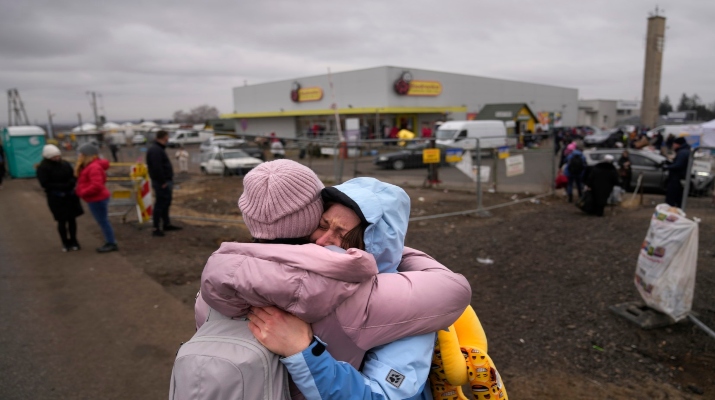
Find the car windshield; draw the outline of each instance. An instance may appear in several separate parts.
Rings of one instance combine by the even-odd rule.
[[[458,131],[457,130],[439,129],[436,135],[437,139],[442,140],[446,140],[453,139],[456,135]]]
[[[248,154],[242,151],[236,150],[238,151],[224,152],[223,154],[223,158],[226,159],[233,159],[250,157]]]

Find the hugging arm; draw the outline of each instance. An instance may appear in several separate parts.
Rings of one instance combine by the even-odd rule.
[[[316,322],[333,312],[337,306],[355,293],[361,282],[377,274],[377,269],[373,256],[354,248],[345,253],[338,253],[313,245],[283,245],[225,243],[209,258],[202,274],[201,285],[201,296],[204,302],[225,316],[236,317],[245,315],[251,306],[275,306],[291,313],[308,322]],[[198,314],[201,305],[197,302],[197,322],[201,325],[202,319]],[[338,279],[341,270],[345,271],[342,279]]]
[[[354,295],[349,298],[336,309],[338,319],[345,333],[361,348],[367,350],[406,337],[433,332],[446,328],[457,320],[471,300],[471,289],[469,283],[464,276],[455,273],[424,253],[406,247],[397,273],[387,273],[379,274],[369,283],[363,283]]]

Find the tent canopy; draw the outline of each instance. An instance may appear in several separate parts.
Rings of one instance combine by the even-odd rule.
[[[97,129],[96,125],[91,123],[85,123],[80,126],[78,126],[72,129],[72,132],[89,131],[93,131]]]

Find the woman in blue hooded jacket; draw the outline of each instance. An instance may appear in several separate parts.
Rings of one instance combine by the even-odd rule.
[[[272,307],[267,309],[254,308],[251,319],[257,339],[270,350],[285,357],[282,361],[299,389],[307,399],[432,399],[427,380],[430,369],[435,337],[435,332],[404,338],[369,350],[365,356],[360,372],[349,364],[337,361],[325,350],[327,345],[314,336],[311,341],[306,339],[307,332],[312,336],[309,325],[288,313]],[[410,206],[409,198],[402,188],[385,183],[373,178],[357,178],[337,186],[323,189],[322,194],[327,210],[318,229],[311,237],[311,241],[322,246],[339,246],[343,235],[336,232],[335,226],[345,227],[345,221],[356,227],[345,233],[362,232],[366,252],[374,254],[380,273],[395,273],[402,256]],[[343,215],[332,211],[331,204],[340,204]],[[270,324],[272,329],[265,329],[266,324]],[[281,332],[278,336],[271,332]]]

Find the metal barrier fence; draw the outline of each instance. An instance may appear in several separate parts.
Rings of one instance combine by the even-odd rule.
[[[326,135],[322,137],[289,139],[283,141],[283,155],[274,155],[271,151],[269,137],[245,137],[245,142],[237,147],[266,161],[281,157],[291,159],[307,166],[323,179],[327,185],[338,184],[355,177],[369,176],[398,185],[423,186],[432,186],[439,180],[439,188],[474,192],[476,209],[472,207],[461,214],[481,211],[483,209],[515,204],[526,197],[553,193],[553,185],[556,175],[556,159],[553,154],[552,144],[544,143],[537,147],[525,147],[518,145],[516,137],[482,138],[465,143],[470,152],[464,152],[457,146],[437,146],[440,151],[437,173],[430,176],[428,167],[423,161],[423,151],[431,146],[430,139],[417,138],[412,140],[386,139],[361,140],[355,143],[340,143],[336,136]],[[122,147],[118,153],[119,161],[143,162],[149,144]],[[200,150],[199,145],[186,145],[190,154],[189,172],[198,173],[206,161],[207,153]],[[461,155],[463,160],[457,162],[448,162],[447,151],[452,157]],[[495,196],[494,193],[518,194],[514,197]],[[111,159],[109,151],[106,147],[101,150],[106,158]],[[176,161],[173,155],[176,149],[167,149],[170,159]],[[476,173],[481,168],[482,174]]]
[[[430,139],[416,139],[410,140],[390,139],[364,140],[354,143],[341,143],[335,140],[315,139],[297,139],[285,142],[285,157],[300,162],[314,170],[318,175],[328,179],[333,185],[358,176],[369,176],[398,185],[431,186],[439,180],[439,187],[475,192],[477,210],[502,204],[510,204],[526,195],[540,196],[552,193],[557,170],[557,160],[549,143],[532,142],[531,147],[525,147],[517,143],[517,138],[488,138],[472,139],[471,143],[461,143],[470,150],[466,151],[456,146],[437,145],[440,154],[436,176],[431,176],[423,158],[424,150],[431,147]],[[485,206],[484,198],[490,193],[513,193],[517,195],[506,201],[491,197]],[[460,162],[447,162],[456,155],[462,156]],[[481,169],[482,174],[475,173]]]

